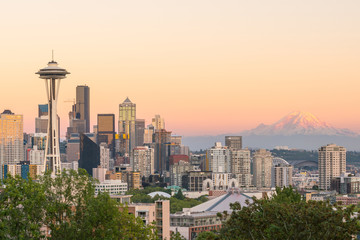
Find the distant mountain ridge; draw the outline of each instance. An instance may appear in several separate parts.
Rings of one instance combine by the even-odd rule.
[[[241,133],[245,136],[252,135],[266,135],[264,136],[273,135],[289,136],[296,135],[318,135],[341,136],[349,136],[353,137],[358,136],[358,134],[348,129],[342,129],[336,128],[322,121],[311,113],[298,111],[296,112],[292,112],[273,124],[269,125],[261,124],[257,127],[251,130],[245,131]]]
[[[291,148],[296,148],[310,150],[315,150],[319,147],[332,142],[345,147],[349,150],[360,151],[360,136],[356,132],[346,129],[336,128],[322,121],[313,114],[306,112],[297,111],[289,114],[274,123],[269,125],[261,124],[253,129],[238,133],[224,134],[213,136],[203,136],[183,137],[183,144],[189,146],[191,150],[197,150],[210,148],[217,141],[224,143],[224,136],[238,135],[243,136],[243,147],[260,148],[266,148],[271,149],[277,146],[288,146]]]

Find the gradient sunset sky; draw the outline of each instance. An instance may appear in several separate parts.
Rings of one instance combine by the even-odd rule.
[[[0,2],[0,109],[10,109],[15,113],[24,115],[24,132],[34,132],[37,105],[46,102],[45,84],[34,72],[44,67],[51,58],[51,49],[55,50],[55,60],[72,74],[61,83],[58,108],[63,136],[68,124],[68,114],[72,104],[64,101],[74,99],[76,85],[89,85],[91,94],[91,126],[96,124],[96,114],[101,113],[115,113],[118,117],[118,105],[128,96],[137,106],[137,117],[146,119],[147,125],[155,114],[160,114],[166,120],[166,128],[174,133],[185,136],[237,132],[255,127],[261,123],[270,124],[292,111],[308,111],[334,126],[360,131],[360,19],[360,0],[343,1],[325,0],[308,1],[236,0],[180,0],[176,1],[128,0],[71,0],[52,1],[48,0],[14,0]]]

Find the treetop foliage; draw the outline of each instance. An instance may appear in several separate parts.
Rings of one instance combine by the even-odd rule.
[[[222,216],[224,220],[223,226],[218,236],[222,239],[350,239],[360,231],[359,222],[359,217],[354,214],[354,206],[350,207],[344,207],[337,205],[332,205],[327,201],[311,201],[307,202],[300,197],[302,196],[290,187],[276,190],[276,195],[271,198],[259,199],[253,198],[253,202],[247,206],[241,206],[239,203],[231,204],[232,213],[230,215],[224,214]]]
[[[65,170],[54,178],[48,173],[41,177],[39,183],[31,180],[25,180],[18,176],[14,177],[9,176],[4,182],[5,186],[4,190],[0,195],[0,239],[156,239],[152,226],[145,226],[142,220],[128,213],[127,208],[119,205],[115,200],[111,199],[108,193],[100,193],[95,197],[95,180],[90,177],[85,170],[79,168],[79,172],[72,170],[69,171]]]

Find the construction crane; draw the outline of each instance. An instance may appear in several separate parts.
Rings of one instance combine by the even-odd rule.
[[[74,104],[71,106],[75,106],[76,102],[74,97],[72,100],[65,100],[64,103],[67,103],[70,102]],[[73,115],[74,120],[76,116],[76,112],[75,109],[72,109]]]

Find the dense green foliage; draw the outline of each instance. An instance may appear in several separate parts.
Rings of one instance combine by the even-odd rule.
[[[48,174],[42,177],[39,182],[35,182],[30,179],[28,181],[20,178],[18,176],[14,178],[10,176],[4,182],[5,186],[4,190],[0,195],[0,239],[43,239],[47,237],[49,239],[156,239],[152,231],[153,226],[145,226],[142,220],[128,213],[126,207],[121,208],[107,193],[101,193],[95,196],[95,191],[94,180],[87,174],[85,170],[80,169],[79,172],[72,171],[64,171],[59,175],[54,178]],[[40,230],[41,226],[49,232],[52,236],[45,236],[45,232]]]
[[[202,232],[197,236],[196,240],[220,240],[221,238],[219,233],[213,232]]]
[[[185,239],[179,232],[173,233],[175,232],[171,232],[170,240],[185,240]]]
[[[357,234],[360,230],[358,222],[360,220],[354,214],[354,206],[350,207],[343,207],[336,205],[332,205],[328,202],[316,201],[305,202],[299,194],[290,187],[282,190],[278,188],[275,196],[271,199],[256,199],[248,206],[241,206],[237,203],[231,205],[233,212],[229,215],[223,214],[224,219],[228,219],[224,223],[219,235],[223,239],[352,239],[352,235]]]
[[[170,200],[170,212],[173,213],[179,212],[183,210],[183,208],[190,208],[200,204],[207,201],[208,199],[205,197],[203,196],[196,199],[186,198],[182,200],[178,199],[175,197],[171,197]]]
[[[162,199],[169,199],[164,197],[157,195],[152,198],[147,194],[149,193],[159,191],[165,192],[171,194],[171,190],[161,188],[157,187],[147,187],[144,189],[135,189],[127,191],[126,195],[127,194],[133,195],[131,199],[132,202],[137,203],[153,203],[157,200]],[[179,192],[170,198],[169,197],[170,203],[170,211],[171,213],[175,213],[180,211],[184,208],[190,208],[200,204],[208,200],[205,196],[200,197],[196,199],[185,198],[180,189],[180,191]]]

